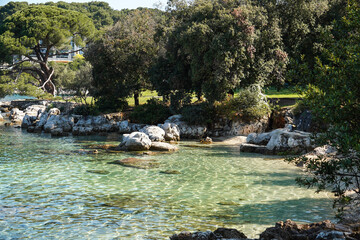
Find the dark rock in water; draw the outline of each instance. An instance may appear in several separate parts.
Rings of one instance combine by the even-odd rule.
[[[358,231],[360,229],[344,225],[331,223],[331,221],[327,220],[321,222],[309,224],[298,224],[288,219],[286,222],[280,222],[276,223],[275,227],[268,228],[261,234],[259,239],[264,240],[335,240],[345,239],[350,240],[360,239]],[[235,229],[219,228],[213,232],[209,231],[192,233],[188,232],[184,232],[170,237],[171,240],[223,240],[227,239],[238,240],[242,240],[249,239],[243,234]]]
[[[97,200],[101,203],[97,206],[104,207],[113,207],[125,209],[128,209],[129,212],[132,212],[131,208],[139,209],[140,208],[144,206],[149,206],[151,201],[151,204],[154,204],[154,200],[140,198],[135,195],[129,194],[112,194],[105,196],[101,197],[97,196]]]
[[[205,144],[209,144],[213,143],[213,140],[209,137],[204,138],[206,139],[202,139],[201,138],[200,143]]]
[[[213,232],[217,236],[221,236],[222,239],[247,239],[246,235],[241,232],[237,231],[239,230],[233,229],[223,228],[219,228]]]
[[[219,228],[213,232],[209,231],[203,232],[197,232],[193,233],[187,232],[183,232],[179,234],[175,234],[169,238],[171,239],[169,240],[223,240],[227,239],[238,240],[247,239],[247,237],[242,233],[235,229]]]
[[[87,172],[97,174],[105,175],[111,173],[109,171],[103,170],[87,170]]]
[[[160,171],[161,174],[171,174],[169,175],[173,174],[172,175],[180,174],[182,173],[176,170],[166,170],[164,171]]]
[[[233,201],[224,201],[216,203],[219,205],[230,206],[236,206],[240,204],[241,203],[237,203]]]
[[[86,148],[93,149],[108,150],[116,151],[116,149],[118,145],[104,144],[93,144],[91,145],[87,145]]]
[[[290,220],[285,221],[287,222],[280,222],[276,223],[275,227],[267,228],[264,232],[260,234],[260,239],[267,240],[277,239],[280,240],[293,240],[312,239],[316,240],[325,239],[345,239],[345,235],[337,233],[338,234],[332,234],[328,233],[331,232],[335,229],[335,225],[331,221],[327,220],[321,222],[309,224],[297,224]]]
[[[127,159],[118,160],[111,162],[107,163],[110,164],[117,164],[126,167],[128,167],[140,169],[150,169],[159,167],[160,163],[159,164],[156,160],[148,159],[130,158],[125,158]]]

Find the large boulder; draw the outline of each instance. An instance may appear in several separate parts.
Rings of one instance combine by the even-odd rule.
[[[174,115],[170,117],[165,121],[164,125],[169,123],[171,126],[175,127],[174,132],[178,131],[180,133],[175,135],[179,135],[179,139],[180,138],[180,134],[183,138],[195,139],[199,139],[203,138],[206,134],[207,130],[206,126],[196,125],[189,125],[185,122],[181,120],[182,116],[180,115]],[[176,125],[178,129],[176,129],[175,125]]]
[[[56,128],[57,127],[57,123],[60,117],[58,116],[60,115],[50,115],[43,127],[43,129],[46,133],[50,133],[51,131],[52,130]]]
[[[25,113],[17,108],[13,108],[10,112],[10,116],[9,117],[12,122],[16,122],[21,124],[22,121],[25,115]]]
[[[157,151],[169,151],[169,152],[173,151],[177,151],[178,149],[177,147],[168,143],[160,142],[152,142],[150,149],[150,150]]]
[[[60,127],[58,127],[56,128],[51,130],[51,136],[57,136],[55,137],[62,136],[68,136],[69,134],[69,132],[64,131],[64,129]]]
[[[130,129],[129,122],[126,120],[122,121],[117,123],[118,127],[118,129],[119,133],[123,134],[126,133],[130,133],[131,131],[131,127]]]
[[[164,136],[166,141],[179,141],[180,139],[180,130],[177,124],[168,122],[167,123],[161,124],[159,124],[159,128],[160,126],[165,132],[165,136]]]
[[[161,128],[157,126],[145,126],[144,128],[140,129],[140,133],[141,132],[145,133],[149,137],[152,142],[161,142],[165,140],[165,131]]]
[[[299,153],[303,153],[311,151],[314,148],[311,143],[310,133],[302,132],[298,131],[294,132],[285,131],[287,130],[278,129],[273,131],[270,139],[266,146],[266,148],[275,152],[288,152],[296,154]]]
[[[61,113],[60,109],[56,108],[51,108],[48,113],[50,115],[60,115]]]
[[[72,130],[72,134],[74,135],[81,136],[91,135],[93,132],[93,128],[91,127],[75,126],[74,126]]]
[[[223,240],[227,239],[236,240],[244,240],[248,239],[245,234],[242,233],[235,229],[222,228],[218,228],[213,232],[209,231],[203,232],[196,232],[192,233],[188,232],[183,232],[179,234],[175,234],[169,238],[172,240]]]
[[[134,132],[130,134],[124,134],[123,137],[122,141],[118,148],[121,150],[134,151],[142,151],[149,150],[152,144],[151,140],[150,139],[145,133],[141,132]]]
[[[356,239],[351,237],[352,233],[351,229],[332,223],[328,220],[316,223],[308,224],[298,224],[290,220],[285,221],[287,222],[280,222],[276,223],[275,227],[267,228],[264,232],[260,234],[260,239],[267,240],[277,239],[280,240],[298,240],[307,239],[321,240],[329,239],[327,240]]]
[[[61,128],[63,131],[64,132],[71,132],[74,125],[74,121],[73,117],[66,116],[60,115],[49,115],[49,116],[44,126],[43,125],[44,132],[51,133],[51,131],[57,128]],[[41,117],[40,116],[40,120],[39,123],[41,121]],[[44,119],[45,117],[47,115],[44,115]]]
[[[283,129],[277,129],[272,131],[272,132],[256,134],[256,133],[249,134],[247,138],[247,143],[240,144],[240,151],[245,152],[251,152],[265,154],[276,154],[281,153],[296,154],[300,154],[308,152],[314,149],[314,147],[311,143],[311,134],[306,132],[296,131],[292,132],[290,128],[285,128]]]
[[[25,128],[25,129],[29,127],[30,125],[31,127],[36,119],[37,119],[36,116],[31,116],[26,114],[23,119],[21,124],[21,128]]]
[[[32,116],[38,116],[38,115],[46,110],[46,106],[42,105],[30,105],[32,106],[28,106],[25,110],[25,114]]]
[[[230,131],[226,134],[236,136],[243,135],[247,135],[251,133],[263,133],[268,128],[269,122],[269,118],[268,116],[264,116],[263,118],[249,122],[236,121],[232,121],[230,129]]]
[[[247,137],[246,141],[248,142],[246,143],[261,145],[265,145],[270,141],[271,137],[271,132],[267,133],[262,133],[258,134],[254,133],[250,133]]]

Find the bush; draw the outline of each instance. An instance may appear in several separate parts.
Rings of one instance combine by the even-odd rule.
[[[213,123],[216,118],[217,115],[215,107],[206,102],[192,105],[184,106],[181,111],[182,116],[182,120],[191,125],[204,125],[204,124],[208,125]]]
[[[136,106],[130,116],[130,120],[137,123],[152,124],[163,123],[171,114],[169,107],[159,100],[154,98],[150,98],[152,99],[147,100],[147,103],[142,105]]]
[[[88,116],[91,115],[96,116],[100,114],[100,110],[99,110],[98,106],[94,105],[89,105],[83,104],[78,106],[73,109],[73,114],[78,115]]]
[[[97,98],[95,104],[100,111],[103,112],[120,112],[128,107],[128,105],[127,101],[121,98],[117,98],[101,97],[99,98]]]
[[[217,107],[219,114],[220,115],[224,116],[229,119],[240,119],[246,121],[250,121],[255,119],[259,119],[270,113],[271,110],[269,105],[264,99],[262,95],[259,91],[255,90],[248,89],[244,89],[239,92],[239,96],[231,99],[228,101],[221,104]]]

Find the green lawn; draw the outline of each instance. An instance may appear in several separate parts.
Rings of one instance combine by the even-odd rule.
[[[278,91],[275,87],[270,87],[265,89],[265,93],[267,97],[272,98],[301,98],[302,96],[297,93],[296,92],[294,88],[285,88]],[[154,98],[162,98],[158,96],[156,91],[153,91],[147,90],[142,92],[139,98],[139,101],[140,105],[145,104],[149,99]],[[134,106],[134,98],[132,97],[127,98],[127,99],[129,106]],[[88,103],[91,103],[92,97],[88,97],[87,100]],[[193,101],[194,102],[197,100],[194,94]],[[235,96],[237,95],[236,93]]]
[[[162,99],[162,98],[158,96],[157,92],[155,91],[146,90],[146,91],[141,92],[139,99],[139,104],[141,105],[146,103],[147,101],[148,100],[152,98],[158,98]],[[135,106],[134,98],[132,97],[128,98],[127,99],[129,106]]]
[[[302,96],[303,95],[299,95],[294,88],[284,88],[279,90],[279,91],[274,87],[270,87],[265,89],[265,94],[270,98],[301,98]]]

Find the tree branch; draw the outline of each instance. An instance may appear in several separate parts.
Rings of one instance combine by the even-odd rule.
[[[48,78],[43,84],[40,88],[44,90],[45,92],[45,85],[48,83],[52,84],[55,89],[55,85],[52,83],[51,79],[53,74],[54,74],[54,70],[53,68]]]

